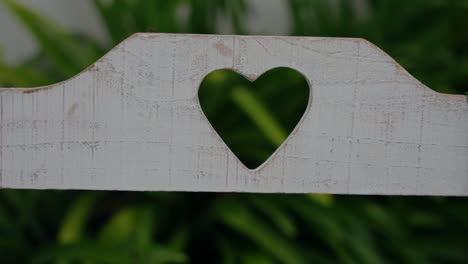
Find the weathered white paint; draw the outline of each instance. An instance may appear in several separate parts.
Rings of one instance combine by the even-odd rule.
[[[0,186],[4,188],[215,191],[370,194],[468,195],[468,105],[465,96],[440,94],[426,87],[411,76],[391,58],[372,44],[362,39],[295,37],[136,34],[121,44],[81,74],[67,81],[50,86],[30,89],[3,89],[0,95]],[[251,171],[244,167],[218,136],[201,111],[197,95],[199,84],[208,73],[216,69],[230,68],[253,80],[269,69],[281,66],[290,67],[303,73],[311,87],[311,98],[304,116],[288,139],[261,167]]]

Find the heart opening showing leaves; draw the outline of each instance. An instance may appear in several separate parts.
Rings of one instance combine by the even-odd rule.
[[[283,142],[294,129],[305,112],[309,99],[310,90],[307,81],[303,75],[297,71],[286,67],[280,67],[267,71],[253,82],[251,82],[236,72],[224,69],[212,72],[205,77],[201,84],[199,91],[199,97],[201,108],[213,127],[230,149],[247,168],[254,169],[264,163]]]

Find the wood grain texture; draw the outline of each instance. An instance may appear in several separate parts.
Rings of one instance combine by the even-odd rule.
[[[453,195],[468,195],[468,104],[465,96],[440,94],[426,87],[411,76],[390,57],[366,40],[331,38],[152,34],[141,33],[130,37],[85,71],[71,79],[55,85],[29,89],[1,89],[0,97],[0,186],[4,188],[196,191],[214,191],[365,194]],[[254,170],[247,169],[228,148],[213,129],[200,108],[197,93],[200,83],[207,74],[218,69],[232,69],[252,80],[268,70],[279,66],[292,68],[304,74],[311,88],[309,104],[299,124],[282,146],[260,167]]]

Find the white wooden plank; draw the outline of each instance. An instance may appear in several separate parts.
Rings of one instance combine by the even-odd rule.
[[[333,38],[155,34],[139,33],[126,40],[89,68],[74,78],[51,86],[29,89],[0,89],[0,184],[1,188],[212,191],[368,194],[452,195],[468,195],[468,104],[465,96],[440,94],[426,87],[411,76],[390,57],[366,40]],[[266,71],[279,66],[296,69],[304,75],[311,87],[311,96],[308,107],[298,126],[277,151],[260,168],[248,170],[225,145],[206,119],[199,105],[197,93],[200,82],[211,71],[224,68],[232,69],[253,80]]]

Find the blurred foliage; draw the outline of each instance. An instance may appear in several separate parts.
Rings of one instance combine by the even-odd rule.
[[[270,156],[287,137],[299,121],[305,111],[309,96],[309,89],[307,81],[302,74],[290,68],[280,67],[268,71],[252,82],[229,70],[217,70],[207,75],[200,86],[199,97],[203,111],[215,129],[229,147],[249,169],[253,169],[258,167]],[[287,101],[287,107],[278,106],[278,102]]]
[[[129,192],[49,191],[0,190],[0,260],[5,263],[249,263],[468,263],[468,214],[466,198],[423,197],[380,197],[370,196],[245,194]],[[366,38],[386,51],[423,83],[440,92],[463,93],[468,90],[468,17],[468,0],[396,0],[364,1],[368,10],[361,11],[348,0],[290,0],[289,5],[293,35],[356,37]],[[41,49],[37,55],[16,66],[7,65],[0,60],[0,87],[28,87],[44,85],[64,80],[83,70],[116,44],[135,32],[217,33],[220,19],[227,19],[233,33],[248,34],[245,18],[255,12],[244,1],[228,0],[113,0],[93,0],[94,4],[109,34],[109,43],[103,44],[85,35],[66,31],[47,19],[12,0],[1,0],[34,36]],[[205,113],[227,143],[248,167],[255,167],[262,163],[292,130],[303,112],[308,96],[308,90],[301,75],[291,70],[277,69],[256,81],[256,89],[247,81],[231,72],[217,71],[206,78],[201,87],[200,100]]]

